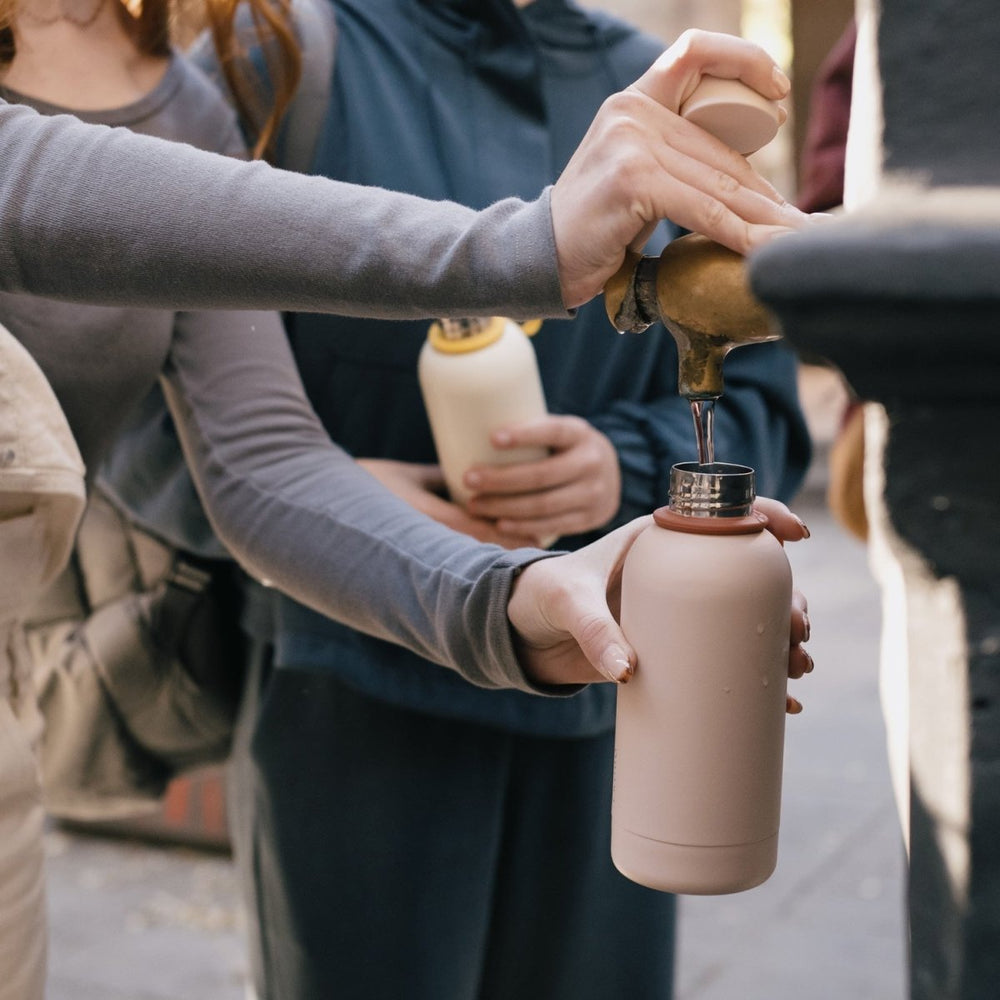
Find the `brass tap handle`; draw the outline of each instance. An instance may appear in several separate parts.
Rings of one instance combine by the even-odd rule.
[[[691,234],[670,242],[658,258],[641,256],[630,251],[622,268],[609,282],[605,291],[606,309],[613,324],[619,331],[640,332],[659,319],[670,331],[679,349],[679,394],[689,399],[717,399],[723,392],[722,363],[729,350],[741,345],[776,340],[781,336],[773,317],[749,290],[744,257],[699,234]]]

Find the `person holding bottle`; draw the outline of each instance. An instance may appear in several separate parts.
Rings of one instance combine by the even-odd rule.
[[[261,1000],[401,996],[430,1000],[524,997],[669,997],[673,975],[674,901],[626,881],[610,864],[609,829],[614,692],[596,685],[556,704],[513,692],[488,692],[438,671],[420,657],[336,623],[295,602],[256,592],[249,684],[233,761],[233,834],[250,910],[256,988]],[[321,1],[299,5],[299,17],[332,9],[337,33],[328,103],[304,138],[288,126],[287,149],[313,148],[310,173],[481,207],[543,187],[572,170],[571,155],[601,104],[656,60],[661,45],[617,20],[559,0]],[[417,509],[467,535],[513,548],[555,536],[559,547],[577,547],[663,503],[671,463],[690,457],[693,440],[689,405],[676,394],[676,349],[662,326],[639,337],[616,337],[598,301],[571,320],[546,321],[534,338],[551,415],[526,426],[505,427],[495,441],[501,448],[540,447],[552,456],[537,463],[474,468],[465,479],[474,496],[466,507],[445,499],[417,380],[417,359],[429,324],[339,319],[301,312],[288,317],[289,335],[307,391],[327,429],[361,464]],[[791,497],[808,463],[808,440],[796,398],[794,361],[784,346],[738,351],[731,359],[716,424],[718,453],[758,468],[762,491]],[[139,517],[147,509],[131,475],[140,455],[122,452],[115,488]],[[657,249],[686,222],[680,209],[652,238]],[[316,34],[302,30],[306,65]],[[209,54],[203,65],[222,79]]]

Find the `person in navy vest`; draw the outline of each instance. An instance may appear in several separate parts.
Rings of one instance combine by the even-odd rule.
[[[673,991],[675,899],[635,885],[613,869],[608,848],[615,691],[594,684],[572,697],[545,699],[516,691],[485,691],[401,648],[347,628],[279,596],[257,628],[251,680],[232,766],[237,853],[250,907],[257,992],[268,1000],[667,1000]],[[312,173],[483,207],[507,195],[532,196],[557,178],[604,99],[642,74],[665,46],[615,18],[559,0],[334,0],[337,39],[330,97],[314,138]],[[671,338],[659,324],[640,337],[616,335],[598,298],[571,319],[545,322],[534,339],[551,417],[529,428],[510,428],[508,445],[539,444],[551,450],[530,486],[508,469],[479,470],[478,494],[467,512],[444,499],[417,379],[417,359],[428,324],[290,314],[287,327],[308,395],[332,438],[410,502],[458,530],[512,547],[551,535],[569,549],[664,503],[670,464],[695,457],[690,409],[676,392],[676,352]],[[797,401],[795,361],[784,345],[772,344],[733,353],[716,417],[716,454],[756,468],[760,493],[788,500],[799,485],[809,458],[807,434]],[[652,236],[650,253],[682,231],[668,221]]]

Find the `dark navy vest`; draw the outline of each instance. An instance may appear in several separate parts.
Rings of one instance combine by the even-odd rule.
[[[336,0],[338,42],[330,107],[317,149],[314,172],[340,180],[375,185],[481,207],[508,195],[532,199],[557,177],[605,98],[640,76],[664,46],[606,16],[587,13],[563,0],[538,0],[520,11],[508,0]],[[308,394],[333,439],[353,455],[432,463],[436,457],[417,382],[416,363],[428,323],[356,320],[324,315],[290,316],[290,333]],[[345,682],[396,705],[534,734],[575,736],[605,731],[613,724],[613,690],[595,685],[570,699],[544,699],[515,692],[486,692],[396,646],[355,633],[281,597],[278,615],[277,663],[334,672]],[[673,343],[659,330],[637,338],[618,337],[610,327],[599,300],[582,309],[576,321],[547,321],[535,341],[550,411],[591,415],[676,390]],[[562,548],[582,540],[562,540]]]

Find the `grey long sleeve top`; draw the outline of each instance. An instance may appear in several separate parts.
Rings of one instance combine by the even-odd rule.
[[[87,302],[182,308],[278,308],[386,318],[423,318],[446,314],[505,314],[517,319],[567,315],[561,300],[547,190],[533,203],[508,198],[478,213],[457,205],[276,170],[263,163],[233,162],[197,149],[125,130],[84,124],[69,116],[44,117],[27,108],[0,101],[0,289]]]
[[[530,205],[512,199],[478,214],[464,208],[288,174],[116,129],[87,125],[0,102],[0,290],[135,307],[281,307],[403,317],[452,312],[516,311],[519,315],[562,315],[546,194]],[[177,313],[172,324],[140,323],[103,340],[92,325],[69,337],[48,334],[42,314],[14,331],[28,346],[55,389],[75,431],[88,414],[84,459],[92,465],[114,435],[129,401],[139,400],[160,377],[206,510],[220,539],[247,569],[315,609],[457,670],[478,685],[532,690],[513,653],[505,606],[516,570],[543,553],[480,545],[425,518],[384,490],[328,439],[303,394],[292,358],[272,314],[234,314],[223,324],[204,313]],[[17,315],[0,304],[0,322],[18,328]]]

